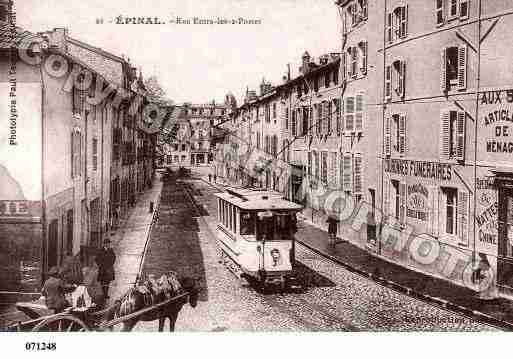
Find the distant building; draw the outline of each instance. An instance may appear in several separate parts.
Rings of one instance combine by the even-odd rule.
[[[211,164],[213,160],[212,153],[212,143],[211,139],[213,126],[221,122],[227,112],[227,106],[223,104],[217,104],[214,102],[207,104],[198,104],[186,103],[174,106],[170,110],[169,118],[160,136],[167,139],[164,148],[164,164],[170,166],[207,166]]]

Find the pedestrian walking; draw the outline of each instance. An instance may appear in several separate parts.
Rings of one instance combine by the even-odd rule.
[[[210,182],[211,182],[212,176],[211,174],[208,175],[209,181]]]
[[[108,293],[110,282],[115,279],[114,268],[114,264],[116,259],[116,255],[111,247],[110,240],[108,237],[104,242],[103,248],[99,252],[95,259],[98,266],[98,280],[101,284],[103,290],[104,298],[107,299],[109,298]]]
[[[330,215],[327,220],[328,225],[329,245],[333,247],[336,243],[337,223],[336,217],[335,219],[334,216]]]
[[[217,176],[218,175],[214,174],[214,182],[217,183]]]
[[[53,310],[55,314],[61,312],[70,305],[65,298],[65,294],[68,290],[64,282],[59,275],[59,268],[55,266],[50,268],[48,274],[49,278],[45,282],[42,289],[41,293],[45,298],[45,303],[48,309]]]

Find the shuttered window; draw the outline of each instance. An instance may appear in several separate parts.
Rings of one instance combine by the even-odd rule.
[[[406,5],[402,7],[401,7],[399,11],[399,27],[398,32],[399,38],[405,38],[407,35],[408,12],[408,6]]]
[[[340,136],[341,132],[341,109],[340,98],[339,100],[338,98],[334,100],[335,113],[336,119],[336,130],[337,136]]]
[[[352,157],[350,153],[347,153],[343,154],[342,162],[343,170],[343,190],[346,191],[351,192],[352,190]]]
[[[353,97],[346,97],[345,100],[345,126],[344,126],[346,131],[354,131],[355,127],[354,125],[355,105],[355,98]]]
[[[400,155],[405,155],[406,151],[406,132],[407,128],[406,117],[405,115],[399,115],[399,126],[398,151]]]
[[[331,152],[330,157],[331,155],[329,170],[329,181],[330,187],[336,187],[337,183],[338,170],[337,167],[337,152]]]
[[[328,182],[327,172],[328,170],[327,165],[328,167],[328,152],[323,151],[322,153],[321,151],[321,180],[323,184],[327,184]]]
[[[448,15],[449,20],[456,18],[458,15],[458,0],[448,0],[449,2],[449,17]]]
[[[92,141],[92,167],[93,171],[97,171],[98,167],[98,140],[95,138],[93,138]]]
[[[459,14],[460,20],[465,20],[469,18],[469,1],[467,0],[459,0]]]
[[[444,23],[444,0],[435,0],[436,12],[436,22],[437,26],[443,25]]]
[[[445,160],[454,159],[461,161],[465,160],[465,144],[466,122],[466,114],[462,111],[452,111],[446,110],[441,112],[440,127],[440,158]]]
[[[466,44],[455,47],[450,47],[446,48],[441,51],[441,68],[440,72],[441,88],[443,92],[454,89],[463,90],[467,88],[467,62],[468,53],[467,46]]]
[[[368,49],[368,43],[365,41],[363,41],[359,43],[359,46],[361,54],[361,58],[360,69],[361,73],[365,75],[367,73]]]
[[[297,136],[296,125],[296,111],[294,110],[292,110],[291,128],[292,135],[295,137]]]
[[[317,131],[317,135],[321,135],[323,131],[324,123],[324,112],[323,103],[320,103],[316,106],[318,106],[318,114],[317,125],[318,123]]]
[[[362,170],[363,172],[362,163],[362,158],[360,154],[355,154],[354,159],[353,157],[354,171],[354,194],[357,195],[362,195],[363,191],[363,187]]]
[[[461,90],[466,89],[466,85],[467,81],[466,82],[467,72],[467,45],[460,45],[458,48],[458,88]]]
[[[357,74],[357,66],[358,58],[357,53],[357,48],[358,47],[355,46],[351,47],[351,77],[356,78]]]
[[[382,211],[383,213],[385,218],[389,216],[391,214],[390,207],[391,202],[390,199],[390,192],[391,182],[389,178],[385,175],[383,182],[383,187],[382,191],[383,195],[383,200],[384,198]]]
[[[392,87],[392,70],[390,65],[385,67],[385,101],[390,101],[392,97],[391,89]]]
[[[327,101],[326,103],[327,121],[327,134],[330,135],[332,134],[333,127],[332,126],[332,120],[333,116],[332,109],[332,105],[331,101]]]
[[[359,132],[363,131],[364,111],[363,95],[362,94],[358,94],[355,98],[356,105],[355,112],[355,131]]]
[[[385,155],[390,157],[391,153],[391,145],[392,147],[391,138],[391,117],[386,115],[385,120],[385,130],[384,139]]]

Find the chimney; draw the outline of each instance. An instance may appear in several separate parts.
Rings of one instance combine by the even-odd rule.
[[[329,55],[326,54],[319,57],[319,63],[322,67],[322,65],[327,65],[329,61]]]
[[[305,74],[309,72],[310,68],[310,62],[311,58],[308,52],[306,50],[302,57],[302,65],[300,71],[303,74]]]

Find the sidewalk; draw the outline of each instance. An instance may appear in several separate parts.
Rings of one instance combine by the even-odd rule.
[[[433,277],[390,262],[372,254],[346,241],[338,243],[334,248],[328,245],[328,233],[306,220],[299,220],[296,236],[297,241],[314,251],[333,260],[350,271],[370,278],[375,281],[420,299],[458,311],[466,315],[474,316],[486,322],[513,330],[513,302],[504,298],[500,298],[490,301],[479,299],[474,291],[445,280]],[[218,183],[209,183],[211,185],[221,190],[225,184],[221,184],[218,177]],[[203,180],[208,184],[208,178]]]
[[[115,280],[110,283],[109,293],[110,301],[120,298],[136,280],[145,254],[146,246],[154,221],[154,216],[158,210],[163,183],[161,180],[161,176],[157,175],[153,183],[153,187],[142,194],[138,199],[135,206],[128,217],[111,238],[112,247],[116,255],[116,261],[114,266],[115,276]],[[154,202],[154,212],[149,212],[150,202]]]

